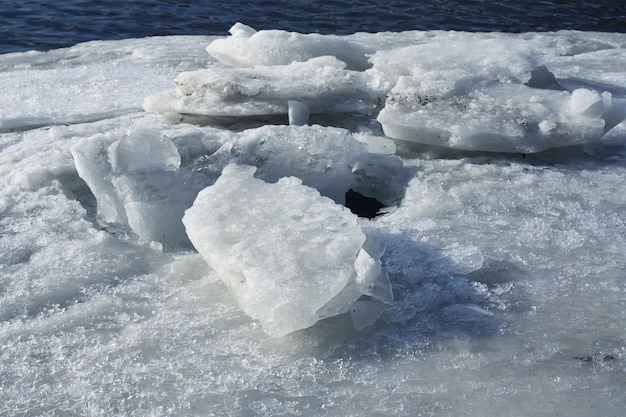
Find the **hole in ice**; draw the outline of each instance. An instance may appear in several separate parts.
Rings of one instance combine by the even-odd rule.
[[[345,205],[353,213],[360,217],[371,219],[384,214],[379,211],[386,206],[375,198],[365,196],[357,191],[351,189],[346,192],[345,199],[346,200]]]

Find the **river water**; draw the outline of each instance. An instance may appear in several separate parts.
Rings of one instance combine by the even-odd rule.
[[[348,2],[338,1],[312,2],[308,0],[269,1],[175,0],[170,1],[142,0],[124,2],[123,6],[113,1],[72,0],[61,2],[36,1],[2,2],[0,13],[0,53],[33,49],[42,50],[68,46],[84,41],[99,39],[119,39],[161,35],[224,35],[235,21],[240,21],[258,29],[282,29],[301,32],[317,32],[325,34],[347,34],[361,31],[368,32],[420,30],[498,31],[513,32],[548,31],[564,29],[610,32],[626,32],[626,5],[620,0],[594,1],[522,1],[471,0],[465,1],[433,0],[415,2],[406,0],[376,1],[357,0]]]

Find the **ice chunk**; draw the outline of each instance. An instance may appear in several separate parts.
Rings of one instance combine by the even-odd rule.
[[[191,169],[206,173],[212,177],[218,177],[221,170],[234,158],[241,163],[258,167],[255,176],[269,182],[277,182],[281,177],[290,176],[298,177],[306,185],[317,189],[322,195],[332,198],[336,203],[344,204],[345,193],[358,181],[358,174],[353,172],[359,161],[370,160],[366,146],[353,138],[348,130],[316,125],[312,126],[266,126],[241,132],[232,140],[223,145],[219,150],[211,155],[199,158]],[[368,169],[369,175],[374,175],[375,166]],[[396,159],[391,156],[383,155],[381,159]]]
[[[373,67],[367,71],[373,77],[372,81],[375,86],[387,90],[392,89],[402,76],[412,80],[412,87],[418,88],[424,98],[430,96],[439,97],[455,89],[457,81],[470,77],[510,83],[526,83],[531,80],[533,71],[541,66],[540,54],[528,43],[520,40],[484,39],[463,41],[456,39],[445,41],[437,41],[378,52],[371,57]]]
[[[599,140],[605,133],[604,114],[609,110],[599,94],[589,90],[575,91],[573,96],[559,87],[555,78],[541,62],[536,52],[524,41],[506,42],[502,40],[487,39],[483,40],[450,43],[436,42],[377,53],[372,59],[374,66],[369,72],[372,76],[372,85],[377,88],[389,88],[384,109],[377,116],[386,135],[393,138],[427,144],[466,150],[532,153],[555,147],[583,144]]]
[[[268,183],[253,177],[254,167],[229,163],[215,184],[201,191],[191,208],[186,211],[183,221],[190,239],[196,248],[232,292],[243,310],[253,318],[258,319],[268,334],[277,337],[309,327],[321,319],[352,310],[355,326],[361,328],[373,322],[383,311],[384,303],[392,300],[390,283],[380,264],[381,250],[364,233],[357,224],[357,218],[343,207],[322,196],[314,189],[303,185],[299,179],[292,177],[281,178],[277,183]]]
[[[206,49],[213,57],[227,64],[243,67],[253,67],[257,65],[284,65],[299,61],[305,61],[311,58],[327,55],[332,55],[345,62],[350,70],[362,71],[370,67],[367,55],[375,51],[364,45],[334,36],[314,34],[304,34],[279,30],[265,30],[257,31],[241,23],[237,23],[230,29],[231,37],[214,40]]]
[[[229,29],[229,33],[236,38],[249,38],[257,32],[256,30],[250,27],[239,22],[237,22]]]
[[[240,68],[222,67],[182,73],[176,79],[177,88],[150,96],[144,102],[144,108],[148,111],[165,113],[169,112],[213,116],[230,116],[284,114],[288,114],[288,101],[293,100],[298,101],[309,107],[311,113],[340,112],[371,112],[375,107],[376,97],[374,92],[368,88],[367,76],[363,73],[346,70],[344,63],[331,56],[324,56],[283,66],[257,66],[253,68]]]
[[[77,172],[90,188],[97,201],[97,219],[103,226],[113,226],[128,227],[141,239],[147,241],[156,241],[173,245],[184,243],[187,239],[181,220],[185,210],[191,205],[200,186],[194,183],[192,178],[179,171],[180,157],[172,141],[155,130],[145,127],[130,132],[120,138],[114,133],[99,134],[85,139],[72,146],[71,150]]]
[[[347,204],[347,193],[351,190],[379,201],[385,206],[392,206],[398,204],[404,193],[408,173],[399,157],[386,154],[370,153],[368,144],[356,139],[350,132],[344,129],[314,125],[310,126],[265,126],[240,132],[236,134],[216,151],[210,154],[198,157],[188,168],[209,178],[217,179],[226,165],[233,160],[257,167],[255,177],[268,182],[275,182],[281,177],[294,176],[302,180],[303,184],[317,189],[322,195],[330,198],[340,204]]]
[[[597,91],[581,88],[573,91],[571,96],[570,103],[570,109],[572,113],[577,114],[582,114],[595,104],[600,102],[603,100],[600,94]],[[611,106],[610,100],[605,101],[607,106]]]
[[[532,89],[523,85],[492,82],[480,82],[464,92],[439,99],[432,98],[422,102],[418,100],[394,102],[390,100],[377,117],[386,135],[394,138],[421,143],[466,150],[531,153],[557,147],[583,144],[600,140],[605,132],[605,123],[602,116],[608,109],[604,109],[598,95],[599,111],[578,113],[580,106],[588,105],[584,98],[573,98],[570,93],[563,91]]]

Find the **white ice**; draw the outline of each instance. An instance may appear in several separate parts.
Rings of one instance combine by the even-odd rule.
[[[359,329],[371,324],[384,310],[382,302],[392,302],[391,288],[386,274],[382,271],[379,258],[382,252],[370,255],[364,245],[366,237],[357,224],[357,217],[347,209],[320,195],[315,189],[302,185],[301,181],[293,177],[283,177],[273,184],[253,177],[254,167],[229,164],[224,169],[217,182],[201,191],[183,219],[188,234],[195,247],[234,294],[239,304],[248,315],[259,320],[267,334],[277,337],[309,327],[321,319],[349,311],[357,317],[353,320]],[[375,314],[363,323],[361,310],[369,310],[354,304],[364,295],[373,297],[370,302],[376,302]]]
[[[596,142],[625,117],[624,103],[607,99],[587,104],[585,93],[610,96],[613,92],[603,89],[576,88],[570,83],[560,84],[544,61],[542,51],[532,40],[490,35],[465,39],[439,37],[414,45],[378,50],[371,43],[366,54],[354,42],[315,35],[306,35],[277,31],[258,31],[240,24],[235,24],[230,37],[213,41],[208,48],[209,53],[232,67],[216,67],[180,74],[176,80],[176,88],[150,96],[143,102],[146,111],[213,116],[244,116],[294,113],[289,103],[300,102],[312,113],[376,113],[386,136],[410,142],[463,150],[522,153],[534,153],[553,148]],[[344,51],[351,51],[361,57],[367,57],[372,67],[351,65],[353,58]]]
[[[77,173],[85,182],[95,197],[97,204],[97,221],[104,227],[129,227],[142,241],[165,243],[171,245],[179,245],[188,241],[181,221],[184,211],[190,207],[197,193],[204,185],[201,180],[180,171],[181,158],[174,143],[156,128],[143,126],[123,133],[115,131],[88,137],[70,147]]]
[[[360,71],[370,67],[367,55],[375,50],[363,44],[354,42],[335,36],[325,36],[317,34],[304,34],[279,30],[266,30],[258,31],[241,23],[236,23],[230,30],[231,36],[213,41],[206,48],[208,53],[225,64],[241,67],[254,67],[260,65],[284,65],[306,61],[312,58],[324,56],[334,56],[347,64],[348,69]]]
[[[360,33],[340,38],[263,32],[236,24],[226,42],[241,38],[232,56],[263,55],[244,46],[255,36],[277,51],[271,60],[240,68],[218,61],[204,50],[216,37],[170,37],[87,43],[53,51],[0,55],[0,415],[261,415],[341,416],[345,415],[444,416],[621,416],[626,408],[624,381],[626,366],[626,197],[623,190],[626,179],[626,34],[569,32],[512,34],[447,32]],[[317,61],[358,82],[348,88],[333,78],[288,84],[285,78],[264,79],[264,105],[275,99],[281,114],[219,117],[143,111],[143,99],[177,89],[175,79],[206,70],[253,87],[255,70],[282,75],[294,63],[315,72]],[[266,321],[249,317],[224,281],[245,270],[254,282],[278,286],[275,291],[253,294],[250,306],[289,306],[288,289],[298,301],[291,311],[314,311],[316,323],[278,338],[268,336],[263,327],[289,324],[290,314]],[[323,87],[341,86],[353,111],[328,106],[289,126],[289,102],[312,103]],[[372,219],[358,218],[341,206],[349,189],[379,200],[384,214]],[[456,139],[430,146],[415,132],[439,129]],[[201,245],[224,244],[230,232],[246,237],[242,244],[198,254]],[[348,42],[368,58],[362,67],[344,66]],[[218,240],[201,239],[197,249],[188,238],[205,230],[221,234]],[[198,216],[188,232],[181,220],[188,208]],[[390,139],[384,130],[406,128],[406,139]],[[303,85],[315,85],[308,102],[296,94]],[[281,42],[291,39],[290,49],[277,62]],[[214,228],[218,212],[235,220]],[[253,256],[224,256],[240,247]],[[328,258],[298,252],[311,247]],[[325,233],[325,228],[345,228],[349,233]],[[409,102],[393,109],[404,92]],[[418,101],[424,87],[433,98]],[[199,194],[214,197],[195,206]],[[284,207],[296,218],[276,215]],[[317,53],[308,43],[321,39]],[[230,180],[242,188],[223,187]]]
[[[612,103],[601,103],[591,108],[600,99],[597,91],[588,92],[599,98],[588,104],[583,97],[587,89],[577,89],[570,93],[563,89],[541,60],[540,50],[533,48],[530,42],[517,39],[506,40],[490,38],[482,40],[434,42],[379,52],[372,57],[373,67],[369,72],[373,75],[373,83],[387,90],[386,105],[377,117],[386,135],[394,138],[457,149],[486,151],[531,153],[557,147],[577,145],[598,141],[606,132],[604,116],[612,110]]]
[[[232,116],[288,114],[289,101],[297,101],[306,105],[311,113],[346,112],[371,112],[375,107],[375,92],[368,88],[365,74],[345,69],[345,63],[332,56],[314,57],[304,62],[296,62],[286,65],[256,66],[252,68],[218,67],[183,73],[176,77],[176,89],[166,91],[147,97],[143,105],[147,111],[167,113],[172,112],[187,114],[211,116]]]
[[[403,193],[403,188],[389,180],[402,178],[402,162],[398,157],[391,155],[371,153],[368,145],[356,139],[347,129],[315,126],[265,126],[233,134],[220,148],[210,155],[203,156],[194,161],[191,167],[194,172],[202,173],[210,178],[217,178],[225,166],[233,160],[256,167],[255,177],[260,178],[267,182],[277,182],[281,177],[294,176],[302,180],[303,184],[317,189],[322,195],[330,198],[340,204],[344,204],[346,192],[353,188],[365,195],[378,197],[390,205],[397,203]]]
[[[29,52],[3,55],[0,61],[0,92],[3,100],[1,104],[0,132],[66,123],[80,123],[100,120],[138,111],[147,95],[166,89],[171,85],[171,81],[178,73],[205,67],[207,59],[202,54],[202,45],[210,41],[210,37],[190,37],[151,38],[140,40],[129,39],[113,44],[103,44],[99,42],[89,42],[65,49],[47,52]]]

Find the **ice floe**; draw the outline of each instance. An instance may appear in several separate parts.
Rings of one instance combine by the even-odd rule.
[[[141,62],[158,62],[174,78],[177,88],[148,94],[142,105],[150,113],[124,119],[126,124],[107,131],[84,135],[70,147],[74,169],[95,199],[94,223],[108,232],[135,238],[154,249],[177,251],[194,246],[231,290],[244,311],[261,322],[268,334],[279,336],[313,325],[318,320],[350,311],[356,328],[371,324],[391,301],[391,290],[380,260],[384,250],[358,223],[357,214],[369,218],[398,208],[415,174],[395,152],[394,142],[403,150],[409,142],[461,151],[528,153],[598,141],[623,119],[623,102],[618,89],[593,89],[594,81],[568,90],[545,62],[544,53],[533,40],[511,37],[442,35],[391,48],[386,42],[367,44],[360,35],[353,40],[275,31],[258,31],[237,23],[228,38],[211,40],[206,50],[221,63],[206,55],[206,63],[192,53],[188,64],[174,65],[161,52],[129,52]],[[80,124],[87,117],[96,120],[134,111],[133,106],[110,104],[104,110],[72,115],[67,121]],[[10,116],[4,129],[31,128],[53,116],[40,115],[31,120]],[[127,60],[125,45],[107,52],[114,63],[76,74],[84,77],[95,69],[108,70]],[[50,174],[29,175],[28,184],[44,181]],[[18,56],[9,58],[28,67],[30,60]],[[228,130],[213,124],[228,118]],[[65,68],[71,76],[78,64]],[[279,292],[288,287],[288,297]]]

